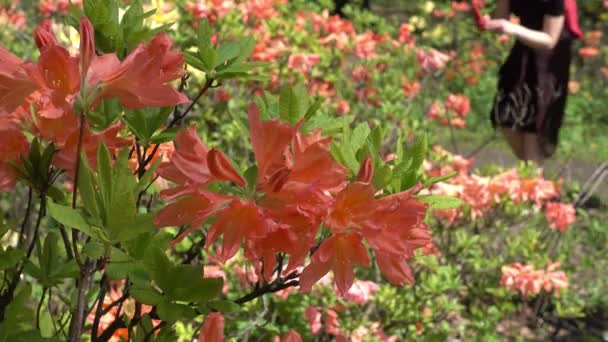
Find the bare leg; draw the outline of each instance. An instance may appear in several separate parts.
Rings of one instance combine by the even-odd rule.
[[[526,160],[525,155],[524,147],[525,139],[524,133],[512,129],[506,128],[501,129],[503,135],[510,146],[512,150],[518,159],[522,160]]]
[[[540,146],[537,134],[533,133],[524,133],[524,154],[525,160],[536,161],[540,166],[546,157]]]

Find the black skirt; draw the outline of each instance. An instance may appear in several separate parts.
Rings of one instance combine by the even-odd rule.
[[[564,29],[556,46],[551,50],[542,51],[533,49],[519,42],[515,43],[506,61],[499,70],[498,90],[490,117],[494,127],[509,128],[517,131],[537,134],[541,149],[547,157],[553,154],[558,142],[559,131],[562,125],[568,92],[569,74],[571,59],[571,49],[574,38],[568,30]]]

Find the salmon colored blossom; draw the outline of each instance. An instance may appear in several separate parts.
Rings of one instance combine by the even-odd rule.
[[[310,73],[314,66],[320,63],[320,57],[318,54],[314,54],[294,53],[289,56],[288,61],[288,68],[295,70],[301,73],[306,74]]]
[[[24,62],[20,59],[1,47],[0,48],[0,117],[14,111],[23,103],[24,99],[32,93],[36,88],[23,67]]]
[[[450,94],[445,102],[445,106],[446,110],[451,111],[457,114],[458,116],[463,117],[469,113],[471,109],[470,105],[470,101],[468,97],[462,94]]]
[[[379,287],[375,282],[369,281],[357,280],[344,296],[344,299],[350,302],[362,305],[366,303],[371,300],[372,296],[377,292]]]
[[[198,342],[224,342],[224,330],[225,322],[224,317],[221,313],[217,312],[213,312],[206,315],[202,326],[200,330],[198,338]]]
[[[538,295],[543,290],[548,293],[561,291],[569,286],[568,279],[563,271],[556,271],[560,267],[560,263],[549,263],[546,269],[536,269],[532,266],[523,264],[517,262],[512,264],[503,266],[502,269],[501,285],[511,291],[518,291],[523,297],[530,297]]]
[[[20,163],[20,157],[26,155],[29,149],[29,143],[26,137],[18,126],[11,122],[8,122],[0,118],[0,192],[11,191],[15,185],[17,176],[17,172],[10,163]]]
[[[450,60],[450,56],[449,56],[434,49],[426,50],[418,49],[416,52],[416,56],[419,64],[421,68],[427,72],[435,72],[442,69],[446,66],[446,63]]]
[[[589,59],[595,57],[599,55],[599,51],[596,47],[588,46],[586,47],[580,48],[579,51],[578,50],[580,56],[585,59]]]
[[[296,331],[292,330],[280,338],[279,337],[275,337],[275,342],[302,342],[302,338],[300,334]]]
[[[573,205],[569,204],[562,203],[556,202],[548,202],[545,207],[546,215],[546,219],[550,224],[551,229],[557,230],[560,232],[564,232],[575,222],[576,218],[576,211]]]
[[[310,327],[310,331],[313,335],[317,335],[321,330],[322,326],[321,320],[322,316],[318,308],[314,307],[309,307],[305,310],[304,314],[305,318],[308,323]]]

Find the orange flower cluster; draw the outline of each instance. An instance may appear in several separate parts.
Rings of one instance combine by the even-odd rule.
[[[502,267],[502,275],[500,285],[512,291],[517,291],[525,297],[535,296],[543,290],[548,293],[555,292],[557,293],[564,289],[569,287],[569,282],[566,274],[562,271],[557,271],[561,264],[558,262],[548,264],[546,269],[537,270],[532,265],[525,265],[517,262],[510,265],[506,265]]]
[[[568,228],[571,225],[575,222],[576,218],[576,211],[573,205],[569,204],[562,203],[556,202],[551,202],[546,204],[546,218],[549,223],[552,229],[556,229],[561,232],[565,232]]]
[[[211,218],[215,219],[207,234],[207,247],[211,246],[222,236],[222,244],[217,252],[219,260],[224,262],[234,256],[243,244],[245,257],[254,264],[260,278],[271,279],[276,267],[276,254],[283,253],[289,257],[289,263],[283,273],[287,274],[303,264],[310,251],[317,243],[317,234],[321,225],[328,228],[332,235],[320,243],[300,277],[300,290],[307,291],[329,271],[333,271],[338,291],[343,296],[354,282],[353,265],[370,266],[368,247],[375,252],[379,268],[389,281],[398,285],[415,281],[406,260],[414,256],[414,251],[430,242],[429,229],[423,222],[428,206],[412,197],[419,188],[376,199],[377,190],[370,184],[373,174],[371,159],[364,162],[357,181],[347,182],[347,170],[333,159],[329,149],[331,138],[324,138],[320,130],[305,134],[299,132],[300,125],[293,126],[278,120],[261,121],[256,105],[250,105],[249,112],[251,142],[257,163],[257,175],[255,193],[239,197],[219,194],[208,189],[207,185],[220,181],[229,181],[240,187],[245,195],[249,192],[246,181],[234,168],[226,156],[215,149],[210,150],[199,140],[194,127],[178,134],[170,161],[162,164],[157,171],[160,176],[177,184],[174,188],[164,190],[160,195],[171,203],[158,213],[155,222],[159,227],[190,225],[173,243],[178,242]]]
[[[104,99],[117,98],[126,109],[172,106],[189,101],[187,97],[166,84],[181,77],[183,73],[183,56],[173,50],[173,43],[167,34],[159,33],[153,38],[148,46],[140,44],[121,62],[115,53],[96,56],[92,23],[84,16],[80,23],[80,52],[78,56],[71,56],[67,49],[59,44],[48,21],[42,23],[35,31],[35,41],[40,53],[37,63],[23,61],[0,46],[0,127],[7,127],[6,122],[29,121],[35,134],[54,143],[61,151],[55,155],[54,164],[73,175],[79,134],[77,114],[91,110]],[[122,128],[121,124],[116,124],[99,133],[95,133],[86,125],[84,129],[83,146],[90,163],[94,166],[94,157],[101,140],[110,148],[115,149],[130,144],[130,140],[119,138],[118,133]],[[23,144],[15,144],[15,149],[3,156],[4,161],[22,150]],[[8,184],[12,183],[6,174],[1,183]],[[34,121],[29,114],[31,106],[34,110]]]
[[[430,193],[460,198],[471,210],[471,219],[476,219],[484,216],[486,212],[492,211],[494,206],[502,202],[505,197],[515,203],[533,202],[537,207],[542,207],[544,203],[559,196],[559,187],[555,182],[544,179],[541,171],[536,178],[522,178],[515,169],[508,170],[494,177],[483,177],[473,174],[469,174],[468,170],[472,164],[473,160],[468,160],[457,155],[453,155],[437,146],[435,151],[447,158],[453,165],[437,168],[429,167],[428,173],[433,176],[445,175],[457,171],[459,175],[446,182],[441,182],[434,185],[429,191]],[[548,203],[547,208],[551,207],[551,213],[547,220],[558,223],[561,228],[565,222],[570,222],[570,216],[564,213],[562,207],[557,208],[554,204]],[[446,220],[448,224],[452,224],[464,214],[462,210],[451,209],[444,211],[439,211],[435,213],[439,218]]]

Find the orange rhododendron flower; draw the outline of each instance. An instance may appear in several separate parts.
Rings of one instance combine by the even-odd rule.
[[[275,337],[275,342],[301,342],[302,338],[300,334],[296,331],[295,330],[291,330],[281,338],[277,337]]]
[[[0,192],[12,190],[15,186],[17,174],[16,170],[9,163],[13,162],[18,163],[20,162],[20,156],[26,154],[29,149],[29,143],[26,137],[18,126],[11,122],[6,121],[0,118]]]
[[[36,88],[22,67],[23,61],[6,50],[0,47],[0,116],[13,112],[22,104],[24,99],[33,92]]]
[[[174,242],[178,242],[210,218],[216,218],[207,234],[206,244],[209,248],[222,236],[222,246],[217,252],[219,261],[224,262],[234,256],[243,244],[245,257],[254,264],[259,277],[271,279],[276,267],[278,253],[289,256],[289,263],[282,273],[287,274],[303,264],[313,245],[322,224],[331,229],[333,235],[322,243],[312,257],[312,263],[305,268],[300,279],[302,289],[308,289],[331,269],[340,293],[344,293],[353,285],[353,264],[368,265],[369,259],[363,239],[376,251],[384,253],[382,270],[391,281],[402,284],[413,281],[406,261],[414,255],[414,250],[430,243],[427,227],[421,222],[428,207],[411,196],[420,188],[376,200],[376,191],[370,183],[373,178],[373,165],[371,157],[363,163],[358,182],[346,185],[347,169],[335,161],[330,152],[331,138],[323,137],[320,130],[305,134],[298,132],[300,124],[293,126],[275,119],[262,122],[256,105],[250,105],[249,114],[251,141],[258,168],[256,195],[246,199],[216,194],[203,188],[213,181],[228,180],[241,187],[246,184],[226,156],[215,150],[209,151],[196,135],[193,127],[178,134],[175,151],[159,169],[160,175],[179,184],[176,188],[164,190],[161,194],[164,199],[173,202],[159,212],[154,222],[159,226],[191,225]]]
[[[80,55],[76,57],[71,56],[67,49],[59,45],[50,28],[49,22],[43,22],[35,31],[35,40],[40,52],[38,63],[28,62],[26,64],[0,47],[0,113],[11,112],[24,102],[27,96],[38,90],[37,102],[44,104],[39,110],[40,116],[50,119],[60,118],[71,110],[77,97],[88,106],[97,104],[101,99],[117,97],[126,108],[160,107],[177,105],[188,101],[187,97],[165,84],[182,76],[183,55],[172,50],[172,42],[168,35],[159,32],[146,47],[143,43],[137,47],[121,63],[115,53],[95,56],[95,46],[92,23],[84,16],[80,23]]]
[[[370,260],[366,249],[362,241],[362,236],[358,233],[339,233],[324,241],[312,257],[312,262],[304,269],[300,278],[300,287],[302,291],[309,291],[315,283],[331,270],[334,275],[338,291],[340,295],[344,295],[350,288],[354,280],[353,265],[358,264],[364,266],[369,266]]]
[[[573,205],[555,202],[551,202],[546,204],[546,220],[549,222],[552,229],[556,229],[561,232],[565,232],[568,228],[571,225],[575,222],[576,218],[576,210]]]
[[[200,330],[198,338],[198,342],[223,342],[224,338],[224,317],[221,313],[217,312],[213,312],[206,315],[204,322]]]

